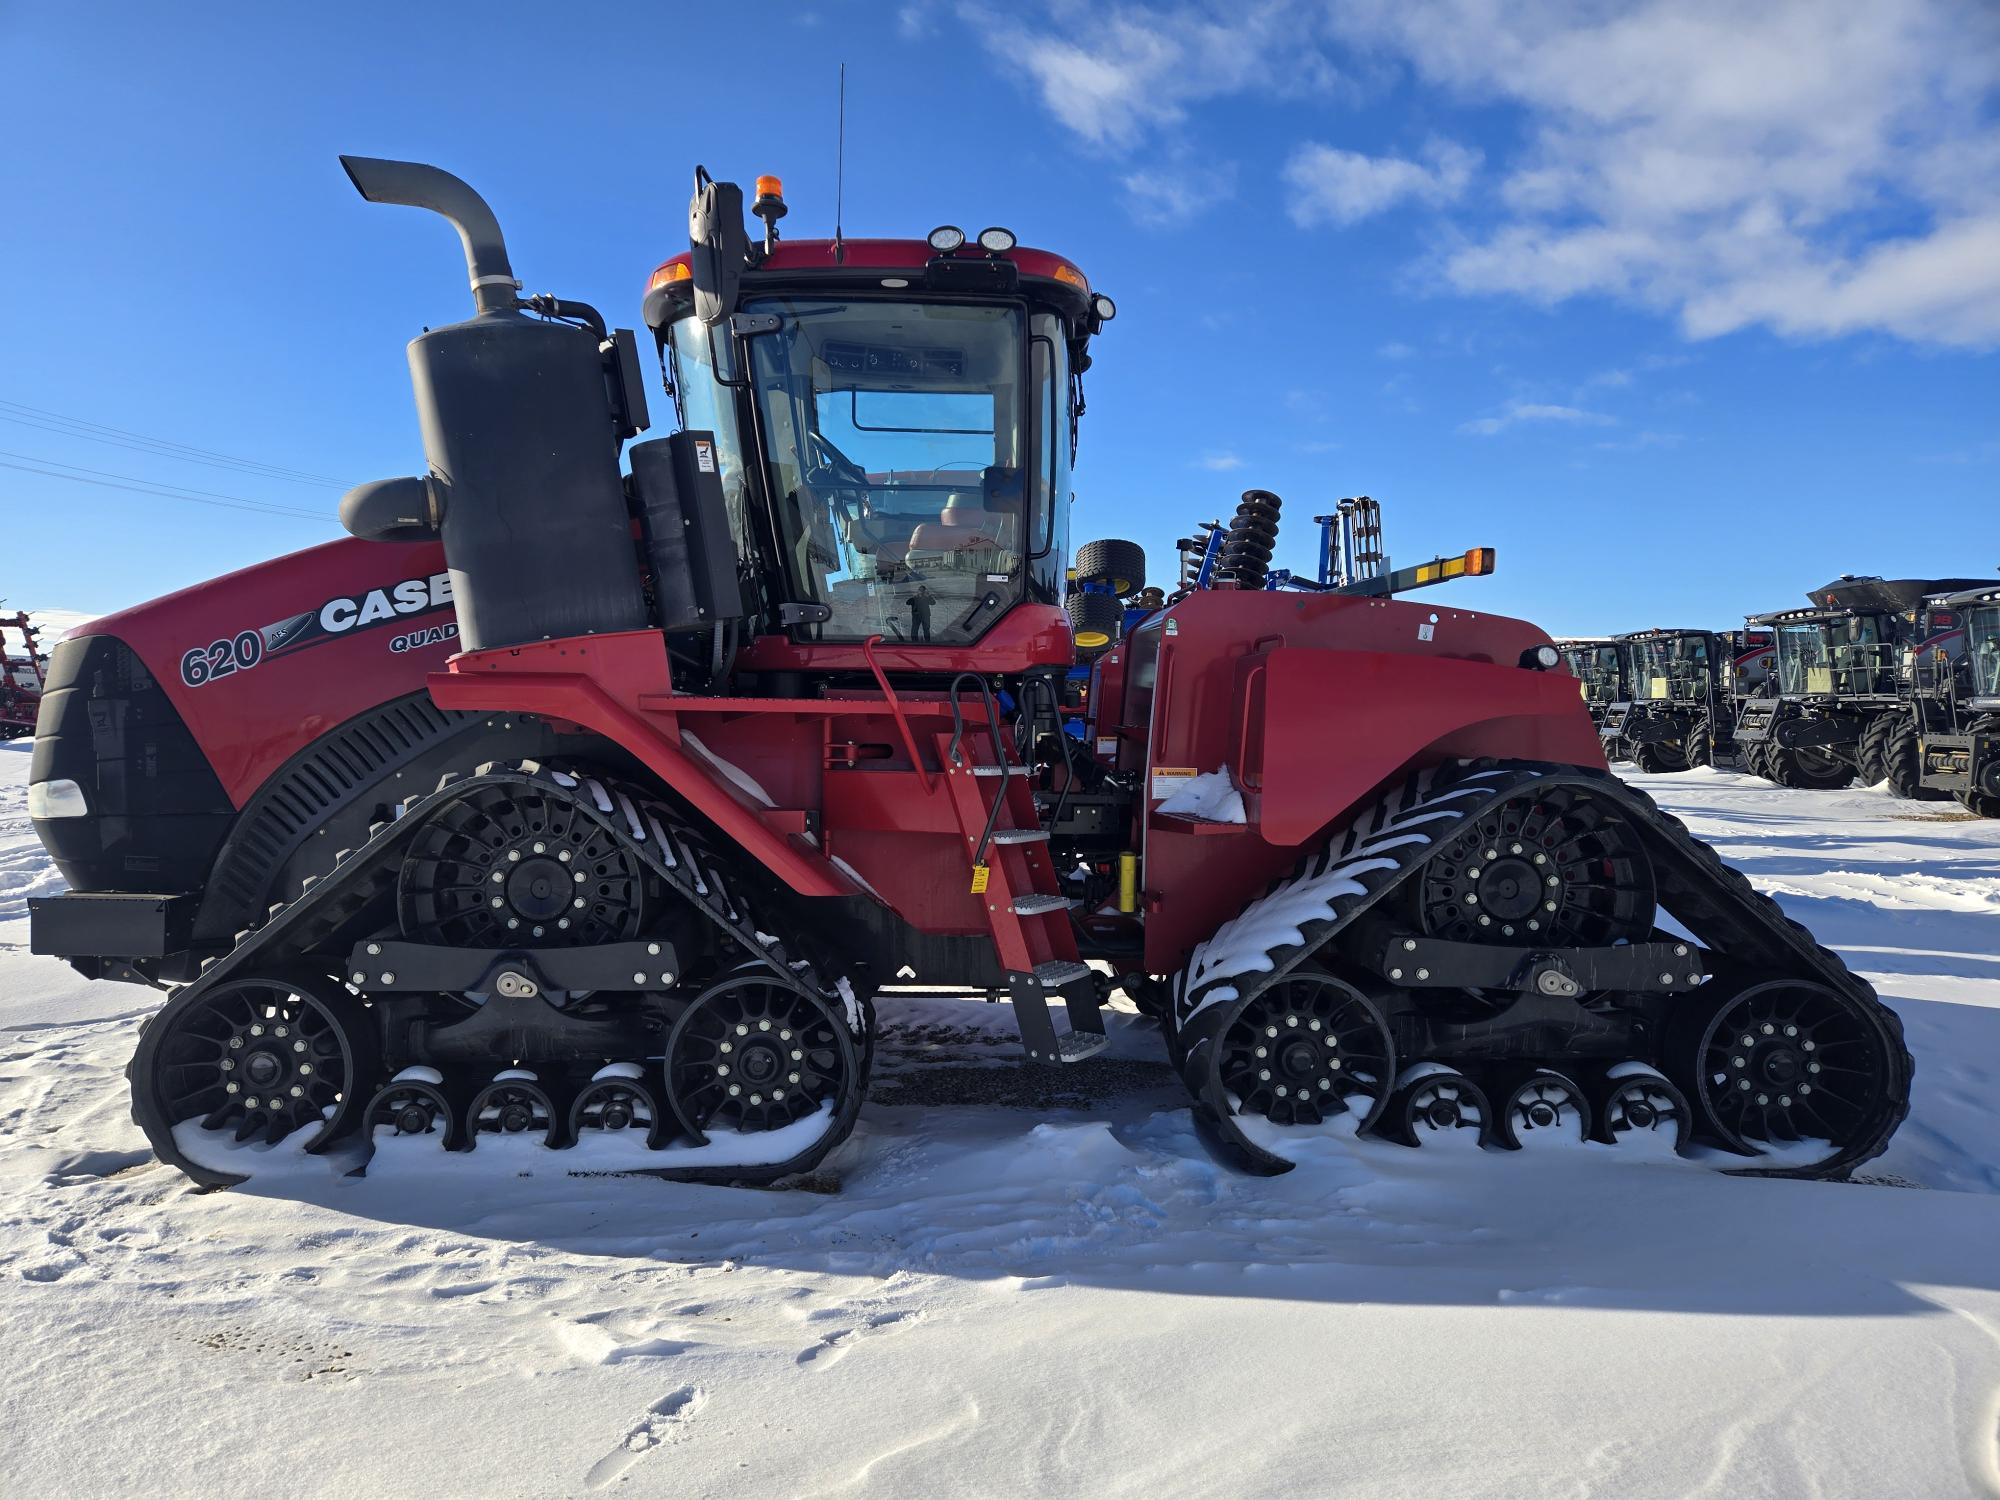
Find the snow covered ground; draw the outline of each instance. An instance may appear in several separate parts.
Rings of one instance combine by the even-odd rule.
[[[1272,1181],[1234,1176],[1205,1154],[1147,1023],[1124,1015],[1113,1050],[1050,1085],[1015,1067],[1005,1008],[937,1001],[891,1004],[878,1084],[855,1137],[828,1164],[838,1192],[765,1193],[566,1174],[562,1156],[531,1150],[380,1162],[364,1180],[334,1176],[318,1161],[249,1189],[202,1195],[150,1159],[126,1116],[122,1068],[152,996],[28,956],[25,896],[58,888],[24,819],[25,744],[0,747],[0,1494],[1012,1496],[1955,1496],[2000,1490],[2000,827],[1872,792],[1787,793],[1727,772],[1637,779],[1866,973],[1905,1017],[1919,1065],[1913,1114],[1859,1185],[1742,1181],[1678,1161],[1625,1161],[1598,1147],[1509,1155],[1327,1142],[1301,1170]]]

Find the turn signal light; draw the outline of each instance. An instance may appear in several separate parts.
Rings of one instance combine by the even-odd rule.
[[[648,290],[653,291],[674,283],[691,280],[692,276],[691,266],[686,260],[678,260],[659,267],[654,273],[649,283]]]
[[[1473,548],[1458,557],[1447,558],[1420,565],[1414,569],[1414,585],[1419,586],[1461,577],[1486,576],[1494,572],[1495,550],[1491,548]]]

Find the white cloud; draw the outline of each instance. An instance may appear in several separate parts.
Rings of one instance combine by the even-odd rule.
[[[1179,156],[1171,160],[1130,172],[1120,179],[1128,210],[1138,223],[1149,228],[1175,228],[1189,223],[1207,209],[1233,196],[1236,177],[1235,163],[1200,164]]]
[[[1225,472],[1241,468],[1244,464],[1244,459],[1236,453],[1227,451],[1212,451],[1202,455],[1196,462],[1199,467],[1212,471]]]
[[[1512,400],[1505,404],[1498,413],[1463,423],[1459,430],[1464,433],[1483,436],[1493,436],[1519,423],[1534,422],[1574,425],[1607,426],[1615,424],[1616,418],[1572,406]]]
[[[1248,4],[1187,4],[1158,8],[1132,3],[1101,5],[1054,0],[1049,27],[1024,26],[1014,15],[977,2],[960,5],[961,14],[997,59],[1025,74],[1058,121],[1095,146],[1129,149],[1151,133],[1179,124],[1190,104],[1251,89],[1263,94],[1308,92],[1332,86],[1339,74],[1317,43],[1324,28],[1310,6],[1303,9],[1293,0],[1264,0]],[[1282,71],[1272,69],[1272,60],[1289,50],[1295,54]]]
[[[2000,343],[2000,128],[1990,111],[2000,74],[2000,11],[1987,0],[1874,0],[1853,6],[1810,0],[1639,0],[1589,7],[1543,0],[1497,8],[1486,0],[1445,0],[1423,7],[1358,0],[1338,12],[1350,42],[1387,50],[1408,62],[1422,79],[1473,102],[1517,105],[1530,127],[1529,146],[1501,186],[1507,219],[1472,233],[1440,263],[1445,280],[1460,291],[1519,294],[1548,303],[1583,294],[1608,295],[1676,314],[1689,337],[1707,338],[1758,323],[1801,338],[1880,329],[1911,339],[1968,346]]]
[[[931,14],[923,4],[905,4],[898,10],[897,21],[899,34],[906,40],[918,40],[928,35],[931,29]]]
[[[1406,360],[1414,357],[1417,351],[1411,346],[1400,341],[1391,341],[1381,346],[1377,351],[1379,356],[1386,359],[1398,361]]]
[[[1395,157],[1375,157],[1318,143],[1307,143],[1296,150],[1283,168],[1283,178],[1290,191],[1287,207],[1294,222],[1305,228],[1320,224],[1350,225],[1407,201],[1438,205],[1453,201],[1463,193],[1481,159],[1480,154],[1449,141],[1435,140],[1426,148],[1424,162]]]
[[[964,11],[996,55],[1024,72],[1054,116],[1090,144],[1119,151],[1184,129],[1195,106],[1230,95],[1356,93],[1352,81],[1407,70],[1419,105],[1468,105],[1501,124],[1492,139],[1521,142],[1492,164],[1496,194],[1467,193],[1476,162],[1448,145],[1410,159],[1310,141],[1296,146],[1283,169],[1301,223],[1349,225],[1400,204],[1451,217],[1444,244],[1422,268],[1451,290],[1553,303],[1580,296],[1608,297],[1674,316],[1691,339],[1759,325],[1799,339],[1878,331],[1924,342],[1980,348],[2000,345],[2000,5],[1991,0],[1489,0],[1264,0],[1231,10],[1215,0],[1157,5],[1051,0],[1041,22],[983,9]]]

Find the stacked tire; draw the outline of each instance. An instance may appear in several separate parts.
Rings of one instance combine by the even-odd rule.
[[[1064,603],[1078,656],[1088,659],[1106,651],[1118,640],[1124,618],[1124,599],[1146,589],[1144,550],[1136,543],[1116,538],[1083,543],[1076,553],[1073,586]]]

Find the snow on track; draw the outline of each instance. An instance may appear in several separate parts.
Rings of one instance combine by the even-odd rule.
[[[1682,1161],[1627,1161],[1603,1147],[1514,1155],[1317,1140],[1288,1177],[1243,1178],[1207,1156],[1146,1022],[1116,1014],[1112,1050],[1052,1081],[1016,1068],[1005,1007],[889,997],[875,1097],[824,1173],[838,1193],[738,1191],[571,1173],[562,1153],[485,1150],[449,1161],[403,1152],[357,1180],[304,1160],[252,1188],[203,1195],[151,1160],[126,1114],[122,1068],[153,997],[28,956],[24,895],[58,888],[24,821],[25,746],[0,747],[0,1493],[209,1494],[996,1496],[1952,1496],[2000,1490],[2000,1130],[1992,1105],[2000,1048],[2000,828],[1871,792],[1788,793],[1727,772],[1635,778],[1871,978],[1904,1015],[1919,1065],[1911,1120],[1861,1185],[1739,1181]]]

